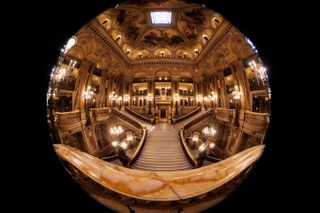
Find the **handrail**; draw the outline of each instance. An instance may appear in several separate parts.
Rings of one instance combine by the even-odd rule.
[[[102,160],[111,161],[116,159],[119,155],[117,154],[115,155],[103,157],[101,158]]]
[[[76,168],[89,178],[106,188],[112,191],[125,196],[142,200],[155,201],[172,201],[186,199],[196,197],[205,194],[218,188],[228,183],[241,174],[260,158],[265,146],[261,145],[255,146],[234,155],[220,162],[192,170],[174,171],[167,172],[165,171],[160,172],[150,171],[134,170],[113,164],[102,160],[89,154],[72,147],[61,144],[54,144],[55,150],[59,157]]]
[[[182,127],[181,125],[179,132],[180,140],[182,144],[183,149],[187,157],[191,163],[195,166],[199,165],[198,164],[197,160],[195,159],[188,146],[185,140],[184,135],[184,130],[186,127],[187,126],[194,125],[194,124],[199,122],[200,121],[205,117],[208,117],[208,114],[212,114],[213,111],[211,110],[207,112],[198,117],[197,117],[183,125]]]
[[[125,121],[130,120],[130,124],[131,124],[137,128],[143,129],[146,128],[145,125],[136,120],[134,120],[131,118],[127,116],[126,116],[120,111],[116,109],[112,109],[112,113],[117,116],[119,117]]]
[[[211,160],[215,160],[222,161],[223,159],[210,156],[206,156],[207,159]]]
[[[130,158],[129,163],[129,165],[132,165],[136,160],[138,156],[141,152],[146,140],[147,132],[147,130],[145,129],[141,130],[143,131],[142,137],[138,146],[135,151]]]
[[[207,117],[212,114],[213,114],[213,110],[212,109],[203,114],[198,117],[197,117],[190,121],[186,123],[182,126],[183,130],[185,128],[190,128],[190,126],[192,126],[197,123],[201,121],[202,119]]]
[[[129,117],[125,117],[125,116],[122,112],[115,109],[113,109],[113,113],[117,116],[118,116],[126,121],[129,119],[131,124],[131,121],[135,127],[142,129],[142,134],[140,142],[138,146],[130,158],[129,163],[129,165],[132,165],[136,160],[139,155],[140,154],[146,140],[147,132],[146,126],[138,121],[134,120],[133,119]],[[141,127],[138,127],[139,126]]]
[[[189,160],[193,165],[193,166],[197,167],[198,163],[196,159],[194,157],[190,151],[190,150],[187,144],[186,143],[185,139],[183,135],[183,129],[181,129],[179,130],[180,140],[182,144],[183,148],[183,149],[186,155]]]
[[[154,123],[154,119],[146,117],[134,111],[128,107],[125,107],[125,108],[128,112],[129,113],[135,116],[144,121],[152,124]]]
[[[173,118],[173,123],[177,123],[180,122],[185,119],[189,118],[200,111],[202,109],[199,107],[189,113],[178,118]]]

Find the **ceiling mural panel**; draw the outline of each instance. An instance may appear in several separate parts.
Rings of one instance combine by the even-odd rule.
[[[184,42],[183,38],[179,35],[179,33],[171,29],[155,29],[150,31],[144,35],[143,42],[147,44],[156,45],[160,44],[173,45],[179,44]]]
[[[134,60],[152,56],[153,57],[163,57],[178,58],[185,57],[192,60],[196,59],[203,48],[199,48],[199,44],[207,45],[215,33],[222,22],[221,16],[219,16],[219,23],[215,22],[214,28],[211,22],[215,17],[215,12],[196,4],[191,4],[181,0],[169,1],[165,0],[161,1],[145,1],[141,0],[119,5],[117,8],[110,9],[106,11],[101,15],[96,18],[98,22],[123,50],[129,59]],[[158,11],[172,12],[172,20],[167,23],[171,24],[152,24],[151,16],[151,12],[160,12]],[[185,52],[191,53],[197,52],[193,54],[178,55],[174,54],[160,55],[152,52],[159,48],[168,48],[173,52],[177,52],[178,49],[185,49]],[[140,57],[136,57],[139,53],[143,52],[140,47],[143,46],[147,52],[152,54],[144,55]],[[170,8],[168,6],[170,2]]]

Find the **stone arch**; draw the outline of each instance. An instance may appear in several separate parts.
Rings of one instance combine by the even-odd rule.
[[[171,77],[172,73],[171,71],[165,68],[159,68],[159,69],[155,71],[154,76],[157,77]],[[164,75],[168,75],[169,76],[164,76]]]
[[[193,73],[189,71],[183,71],[179,73],[181,79],[182,78],[189,78],[193,79],[194,77]]]
[[[85,52],[81,46],[77,45],[73,46],[68,52],[68,55],[70,55],[76,58],[83,60],[85,57]]]
[[[97,44],[96,40],[89,34],[85,34],[78,37],[78,41],[76,45],[81,47],[83,49],[84,53],[84,57],[86,57],[90,55],[91,54],[96,52]]]
[[[159,48],[160,49],[156,49],[154,52],[154,56],[164,57],[168,57],[169,55],[169,58],[172,54],[170,50],[166,48]]]
[[[147,73],[143,71],[141,71],[137,72],[133,73],[132,79],[133,78],[134,79],[146,79],[147,77]]]
[[[252,48],[250,44],[244,44],[244,45],[240,47],[239,51],[237,57],[238,55],[238,59],[245,59],[255,54],[255,52],[253,48]]]

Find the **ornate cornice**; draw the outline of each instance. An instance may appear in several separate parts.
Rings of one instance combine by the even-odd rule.
[[[192,61],[184,59],[166,58],[144,58],[138,60],[132,61],[131,65],[134,67],[146,66],[155,65],[170,65],[181,66],[194,67],[195,69],[195,65],[194,61]]]
[[[196,60],[192,60],[181,58],[182,59],[176,58],[143,58],[135,60],[131,60],[123,51],[121,48],[105,30],[96,20],[91,22],[85,27],[89,30],[102,42],[116,55],[118,56],[120,60],[124,62],[128,68],[134,69],[135,68],[148,66],[153,65],[165,65],[180,66],[192,68],[197,68],[204,59],[211,56],[214,52],[226,38],[228,34],[233,28],[231,24],[227,21],[224,21],[219,28],[217,32],[205,47]]]
[[[218,30],[213,37],[200,53],[198,57],[196,58],[195,63],[197,67],[200,63],[201,63],[203,59],[211,56],[214,52],[223,42],[227,37],[227,36],[231,31],[234,27],[228,21],[224,21],[218,29]]]
[[[94,21],[90,22],[86,27],[93,33],[107,46],[112,50],[114,54],[115,54],[128,66],[130,66],[131,62],[127,56],[124,53],[119,45],[115,44],[114,40],[113,40],[107,32],[101,26],[95,19]]]

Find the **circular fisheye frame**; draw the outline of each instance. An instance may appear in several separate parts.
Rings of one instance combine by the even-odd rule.
[[[89,195],[107,207],[117,212],[170,212],[174,211],[199,212],[207,209],[221,201],[234,190],[245,177],[262,154],[264,149],[264,140],[269,123],[271,92],[269,87],[267,69],[260,58],[254,44],[221,15],[205,6],[182,0],[131,0],[106,10],[88,23],[66,42],[52,71],[47,97],[48,121],[54,143],[54,149],[68,171],[72,176]]]

